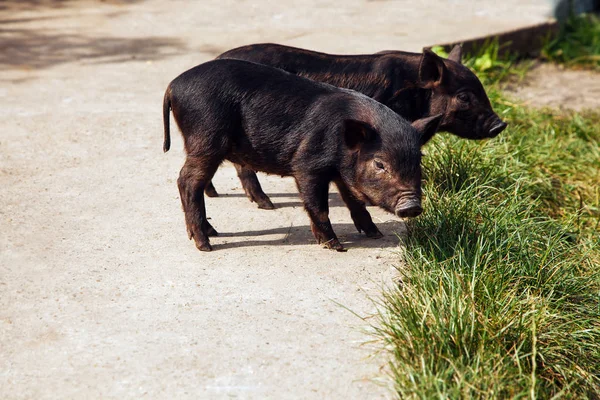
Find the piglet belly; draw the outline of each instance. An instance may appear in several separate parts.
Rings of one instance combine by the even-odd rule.
[[[293,170],[291,166],[291,160],[287,158],[284,154],[279,153],[275,150],[270,150],[266,151],[263,149],[243,148],[245,149],[234,149],[226,159],[232,162],[243,166],[254,171],[258,171],[281,176],[291,176]]]

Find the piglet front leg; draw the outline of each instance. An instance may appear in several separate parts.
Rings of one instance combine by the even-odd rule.
[[[335,182],[341,196],[351,213],[351,217],[359,233],[363,230],[367,237],[377,239],[383,237],[383,234],[381,233],[373,222],[371,216],[367,210],[364,203],[356,198],[351,192],[346,184],[340,179]]]
[[[300,176],[296,176],[296,182],[305,208],[311,220],[311,230],[318,243],[329,249],[335,250],[341,252],[346,250],[339,241],[331,225],[328,215],[328,195],[329,181],[315,176],[305,175]]]

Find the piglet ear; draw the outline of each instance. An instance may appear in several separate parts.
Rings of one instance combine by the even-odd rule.
[[[447,58],[449,60],[456,62],[460,64],[462,61],[461,62],[462,56],[462,47],[459,45],[455,45],[449,54]]]
[[[443,59],[429,49],[424,49],[419,68],[419,85],[424,88],[432,88],[441,84],[444,78],[446,72],[446,68]]]
[[[352,150],[359,150],[362,145],[367,142],[374,139],[377,134],[375,130],[372,126],[365,122],[351,119],[344,120],[344,137],[345,143],[348,148]]]
[[[421,119],[414,121],[411,125],[417,130],[420,135],[421,139],[421,147],[425,144],[434,136],[438,129],[443,116],[443,114],[437,114],[437,115]]]

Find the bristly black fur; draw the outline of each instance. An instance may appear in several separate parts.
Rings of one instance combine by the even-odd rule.
[[[467,68],[461,64],[461,46],[456,46],[446,60],[427,50],[421,54],[395,51],[387,51],[369,55],[334,55],[274,44],[256,44],[233,49],[220,55],[218,59],[240,59],[274,67],[317,81],[358,91],[384,104],[401,116],[411,121],[439,114],[444,115],[437,129],[422,137],[422,146],[432,138],[437,130],[446,131],[468,139],[479,139],[493,137],[500,133],[506,126],[493,111],[484,89],[477,77]],[[251,200],[256,201],[260,208],[273,208],[271,201],[263,191],[255,174],[237,165],[242,184]],[[206,193],[216,195],[216,191],[211,183]]]
[[[454,48],[449,59],[443,59],[426,49],[423,54],[398,51],[389,51],[365,55],[335,55],[275,44],[266,43],[244,46],[230,50],[220,55],[217,59],[240,59],[274,67],[321,82],[358,91],[386,105],[399,114],[410,121],[442,113],[444,117],[439,129],[470,139],[491,138],[490,128],[500,120],[492,109],[484,89],[477,77],[466,67],[460,63],[460,46]],[[457,98],[460,93],[467,94],[467,103]],[[486,119],[485,124],[478,119]]]

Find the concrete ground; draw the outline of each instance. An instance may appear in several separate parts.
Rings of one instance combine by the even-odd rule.
[[[271,41],[340,53],[372,52],[385,49],[420,50],[423,46],[467,38],[541,22],[548,18],[550,6],[545,0],[471,1],[277,1],[81,1],[5,0],[0,3],[0,381],[0,398],[179,398],[368,399],[392,396],[385,374],[385,358],[366,345],[368,321],[356,317],[369,315],[376,309],[369,297],[378,297],[383,286],[390,284],[397,264],[402,222],[378,209],[370,208],[385,238],[372,241],[357,233],[336,192],[331,195],[333,226],[350,251],[338,254],[316,246],[291,179],[259,176],[278,208],[273,211],[260,210],[246,200],[231,166],[223,166],[213,181],[223,197],[208,200],[208,213],[221,236],[212,240],[216,251],[201,254],[187,238],[175,181],[185,156],[176,129],[172,151],[162,155],[161,101],[167,83],[181,72],[232,47],[253,42]]]
[[[508,89],[508,94],[527,106],[539,108],[548,107],[578,111],[600,109],[600,73],[588,70],[580,70],[568,69],[552,64],[540,64],[533,67],[528,73],[524,81],[512,85]]]

